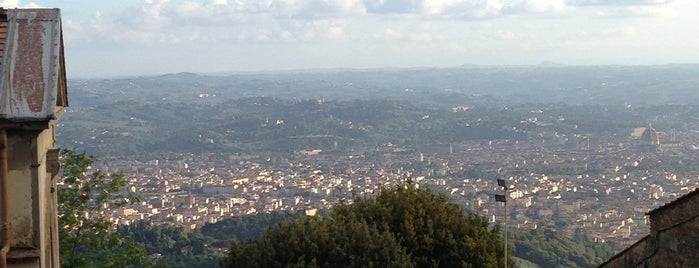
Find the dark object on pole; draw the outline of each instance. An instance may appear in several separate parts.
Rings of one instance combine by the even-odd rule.
[[[497,185],[503,187],[504,194],[495,194],[495,198],[497,202],[503,202],[504,204],[504,220],[503,220],[505,232],[504,235],[504,267],[506,268],[508,267],[507,260],[507,228],[508,230],[507,221],[507,200],[506,196],[508,189],[506,181],[503,179],[497,179]]]
[[[507,189],[506,181],[503,179],[497,179],[497,184],[502,187],[506,189]]]
[[[507,202],[506,197],[505,195],[495,194],[495,198],[497,202]]]

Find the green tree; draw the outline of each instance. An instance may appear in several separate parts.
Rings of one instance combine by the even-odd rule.
[[[148,221],[139,221],[132,224],[119,226],[118,231],[121,236],[129,237],[138,243],[143,245],[148,253],[153,254],[157,256],[157,263],[164,266],[173,268],[186,267],[218,267],[218,263],[224,254],[215,254],[215,247],[210,246],[214,238],[205,236],[198,232],[192,232],[181,226],[166,224],[154,224]]]
[[[60,253],[62,267],[152,267],[153,263],[148,256],[143,246],[135,243],[130,239],[117,234],[114,224],[110,222],[104,212],[104,208],[120,208],[137,201],[137,196],[123,190],[127,183],[122,173],[105,174],[100,171],[90,171],[91,167],[96,159],[84,153],[63,149],[61,153],[62,159],[62,173],[61,180],[63,184],[58,190],[58,214]]]
[[[613,256],[613,251],[608,245],[601,243],[597,243],[590,241],[585,233],[583,229],[577,229],[572,237],[557,233],[551,228],[547,228],[543,230],[539,229],[531,230],[511,229],[511,236],[516,248],[514,254],[517,257],[525,259],[542,267],[593,267],[597,266],[606,260]]]
[[[378,231],[375,227],[363,222],[337,221],[328,217],[310,217],[281,224],[276,228],[271,229],[259,239],[234,243],[231,248],[229,257],[222,263],[222,267],[413,267],[409,257],[391,233]]]
[[[407,184],[393,188],[384,189],[374,198],[361,198],[355,197],[355,202],[350,205],[341,205],[333,210],[334,217],[346,217],[352,220],[361,220],[375,226],[381,231],[392,232],[411,257],[412,262],[418,267],[502,267],[503,245],[499,226],[490,228],[486,219],[474,213],[466,212],[444,194],[437,194],[426,188],[417,188]]]
[[[418,267],[502,267],[503,245],[499,227],[489,228],[486,218],[465,211],[443,194],[436,194],[428,189],[420,189],[407,185],[383,190],[374,198],[366,198],[355,196],[352,204],[342,203],[335,207],[328,215],[297,220],[282,224],[270,229],[258,239],[233,243],[229,256],[223,263],[224,267],[367,267],[375,266]]]

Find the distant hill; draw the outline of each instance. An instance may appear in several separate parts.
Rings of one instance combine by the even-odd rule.
[[[240,74],[217,76],[182,73],[150,77],[114,79],[69,80],[70,107],[57,128],[61,147],[79,147],[98,155],[138,155],[144,153],[174,152],[285,153],[305,149],[365,149],[388,143],[404,146],[458,142],[475,139],[526,138],[548,132],[585,135],[591,133],[626,134],[631,128],[644,126],[651,121],[655,127],[682,130],[696,129],[699,98],[699,65],[643,66],[606,66],[578,67],[544,66],[499,68],[480,67],[436,69],[353,70]]]
[[[169,74],[160,76],[111,79],[73,80],[69,81],[71,105],[97,107],[102,104],[122,101],[157,102],[165,100],[188,103],[200,101],[199,94],[215,94],[218,99],[230,99],[265,96],[281,98],[314,99],[322,97],[329,99],[398,99],[419,103],[427,96],[443,94],[456,94],[468,96],[490,95],[510,103],[538,103],[547,102],[572,104],[639,105],[691,104],[699,102],[699,65],[617,66],[564,66],[553,64],[504,67],[472,66],[460,68],[385,69],[353,70],[295,71],[222,75],[201,75],[190,73]]]

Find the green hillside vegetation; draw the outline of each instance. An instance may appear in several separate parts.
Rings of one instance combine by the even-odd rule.
[[[428,189],[418,189],[406,184],[397,187],[383,190],[374,198],[355,197],[353,204],[340,204],[325,216],[311,217],[279,224],[257,239],[233,243],[225,266],[230,267],[496,267],[503,266],[502,260],[503,249],[500,228],[491,228],[483,217],[467,212],[452,202],[443,194],[437,194]]]
[[[289,153],[300,150],[319,149],[326,151],[370,151],[381,145],[389,143],[410,148],[416,145],[444,144],[473,140],[538,138],[542,134],[565,134],[574,142],[575,135],[610,135],[627,136],[633,128],[647,125],[649,118],[658,118],[652,121],[657,128],[686,131],[697,127],[699,106],[668,106],[632,109],[622,107],[608,108],[589,106],[582,107],[559,104],[526,104],[507,106],[472,105],[463,98],[468,110],[455,112],[447,106],[423,106],[395,100],[329,100],[319,104],[316,100],[289,100],[265,97],[221,101],[217,103],[139,103],[123,102],[108,104],[98,109],[81,110],[67,113],[59,129],[59,140],[67,147],[78,146],[95,155],[136,157],[173,152],[180,153],[277,154]]]
[[[253,239],[261,236],[272,226],[276,226],[283,222],[301,218],[305,215],[295,212],[281,211],[274,211],[269,213],[232,217],[223,220],[214,224],[208,224],[196,230],[188,230],[181,226],[162,224],[156,225],[148,221],[141,221],[130,225],[118,227],[118,234],[144,248],[145,252],[153,258],[158,265],[166,267],[177,268],[198,267],[202,268],[209,267],[219,267],[219,263],[224,257],[232,242]]]
[[[145,250],[157,264],[163,267],[177,268],[194,267],[217,267],[222,255],[217,253],[212,246],[216,239],[212,237],[205,236],[199,232],[194,232],[187,230],[182,227],[164,224],[158,225],[154,225],[146,221],[142,221],[129,225],[123,226],[119,226],[118,233],[122,236],[132,240],[143,246]]]
[[[214,224],[207,224],[199,229],[202,234],[209,237],[216,237],[221,241],[215,245],[224,248],[228,248],[233,241],[241,241],[253,239],[260,237],[272,226],[276,226],[281,223],[300,219],[306,216],[303,212],[285,211],[271,211],[273,212],[241,216],[227,218]]]
[[[401,247],[396,241],[391,242],[379,241],[379,238],[396,240],[393,236],[387,236],[374,230],[364,223],[349,225],[345,222],[323,220],[326,218],[309,218],[297,212],[273,212],[269,213],[232,217],[213,224],[208,224],[199,229],[191,231],[181,227],[169,225],[156,225],[146,222],[140,222],[127,226],[119,226],[119,234],[126,239],[133,241],[155,259],[159,265],[166,267],[219,267],[220,261],[229,262],[231,257],[226,255],[232,243],[240,247],[248,246],[253,248],[242,250],[255,250],[261,239],[279,238],[288,239],[290,230],[305,236],[310,240],[320,239],[316,249],[327,248],[335,243],[347,243],[338,248],[358,255],[354,259],[373,260],[368,256],[350,250],[357,249],[378,250],[370,244],[375,242],[383,247],[388,246],[394,249]],[[612,256],[613,252],[607,244],[590,242],[581,230],[574,237],[545,230],[522,230],[511,228],[509,243],[514,248],[511,253],[516,267],[595,267]],[[400,257],[401,251],[384,251],[385,256]],[[360,233],[353,242],[342,240],[355,233]],[[404,265],[414,265],[410,261]],[[334,254],[333,258],[341,257]],[[319,235],[327,232],[329,235]]]
[[[530,66],[508,67],[477,66],[458,68],[374,69],[368,70],[330,70],[247,73],[224,75],[202,75],[190,73],[169,74],[160,76],[113,79],[92,79],[70,80],[71,106],[76,107],[86,106],[101,107],[105,104],[121,101],[186,103],[269,96],[285,99],[313,99],[323,96],[329,99],[351,100],[356,99],[393,99],[428,105],[443,104],[460,106],[462,97],[454,99],[453,95],[470,97],[485,96],[489,99],[509,104],[526,103],[564,103],[572,105],[588,105],[621,106],[627,104],[635,106],[652,106],[664,104],[693,104],[699,101],[696,85],[699,81],[699,65],[665,65],[661,66]],[[216,98],[201,98],[202,93],[216,96]]]
[[[572,237],[559,234],[552,230],[547,229],[525,230],[512,229],[510,236],[511,240],[514,241],[515,249],[513,255],[543,267],[595,267],[613,256],[613,251],[608,245],[601,243],[596,243],[589,240],[582,230],[578,230],[576,234]]]

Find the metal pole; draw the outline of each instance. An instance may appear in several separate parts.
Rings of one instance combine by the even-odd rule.
[[[504,214],[503,221],[505,230],[504,235],[505,236],[504,241],[504,267],[506,268],[508,267],[507,262],[507,207],[507,182],[503,179],[497,179],[497,185],[503,187],[503,193],[502,195],[496,194],[495,197],[497,202],[503,202],[504,204]]]
[[[507,261],[507,240],[508,234],[507,221],[508,223],[507,216],[507,202],[504,202],[505,209],[504,222],[505,234],[504,253],[505,257],[504,258],[505,262],[504,264],[505,268],[509,267],[508,266]],[[505,197],[507,193],[507,189],[505,189]]]

